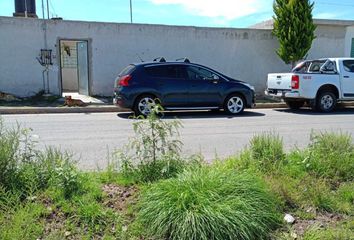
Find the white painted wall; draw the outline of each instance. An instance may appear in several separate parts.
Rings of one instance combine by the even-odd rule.
[[[346,35],[345,40],[345,55],[343,56],[347,57],[350,57],[352,44],[352,39],[354,39],[354,26],[349,26],[351,27],[347,27]]]
[[[291,67],[284,64],[275,53],[278,43],[269,30],[222,28],[207,28],[140,24],[126,24],[68,21],[59,21],[49,20],[47,30],[48,48],[52,49],[59,59],[59,50],[57,46],[59,39],[82,39],[89,40],[89,50],[91,65],[91,95],[112,95],[113,81],[120,70],[130,63],[139,61],[138,55],[143,59],[147,61],[159,56],[172,60],[182,57],[188,57],[191,61],[205,65],[220,71],[230,76],[253,84],[256,88],[257,92],[262,94],[265,87],[267,74],[271,72],[277,72],[288,71]],[[18,18],[0,17],[0,91],[7,92],[23,96],[33,94],[42,88],[41,67],[35,58],[44,46],[43,20]],[[309,58],[344,55],[346,27],[340,26],[325,26],[319,26],[316,31],[317,37],[309,54]],[[54,58],[54,65],[50,73],[50,88],[53,93],[60,93],[60,85],[58,69],[59,60]]]

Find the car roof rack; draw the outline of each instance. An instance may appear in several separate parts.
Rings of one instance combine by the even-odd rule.
[[[190,60],[187,58],[186,57],[182,58],[176,59],[176,61],[182,61],[186,63],[190,63]]]
[[[163,57],[158,57],[154,59],[153,58],[153,62],[166,62],[166,59]]]

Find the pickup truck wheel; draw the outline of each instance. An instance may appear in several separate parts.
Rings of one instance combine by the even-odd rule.
[[[245,107],[245,101],[243,97],[241,95],[237,94],[232,94],[226,98],[224,105],[224,109],[226,112],[226,113],[234,115],[241,113],[242,113]]]
[[[303,107],[303,106],[305,102],[303,101],[285,101],[287,106],[291,109],[294,110],[296,110],[302,107]]]
[[[326,92],[321,92],[316,99],[316,108],[318,111],[325,112],[330,112],[334,110],[336,106],[337,102],[337,98],[336,98],[335,94],[329,91],[324,91]]]

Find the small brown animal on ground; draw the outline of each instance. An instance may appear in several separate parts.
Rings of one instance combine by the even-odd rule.
[[[69,107],[76,106],[87,106],[87,104],[82,101],[83,100],[77,99],[72,99],[72,97],[70,96],[66,96],[65,99],[64,105]]]

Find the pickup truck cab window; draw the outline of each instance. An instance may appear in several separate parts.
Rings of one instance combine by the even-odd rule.
[[[321,66],[320,71],[322,73],[330,74],[333,73],[331,74],[337,73],[337,70],[336,63],[330,60],[328,60]]]
[[[343,62],[343,66],[344,70],[348,72],[353,72],[354,74],[354,60],[344,60]]]
[[[323,60],[319,61],[312,61],[309,67],[308,73],[309,72],[311,73],[316,72],[320,72],[321,67],[326,63],[326,60],[321,61]]]

